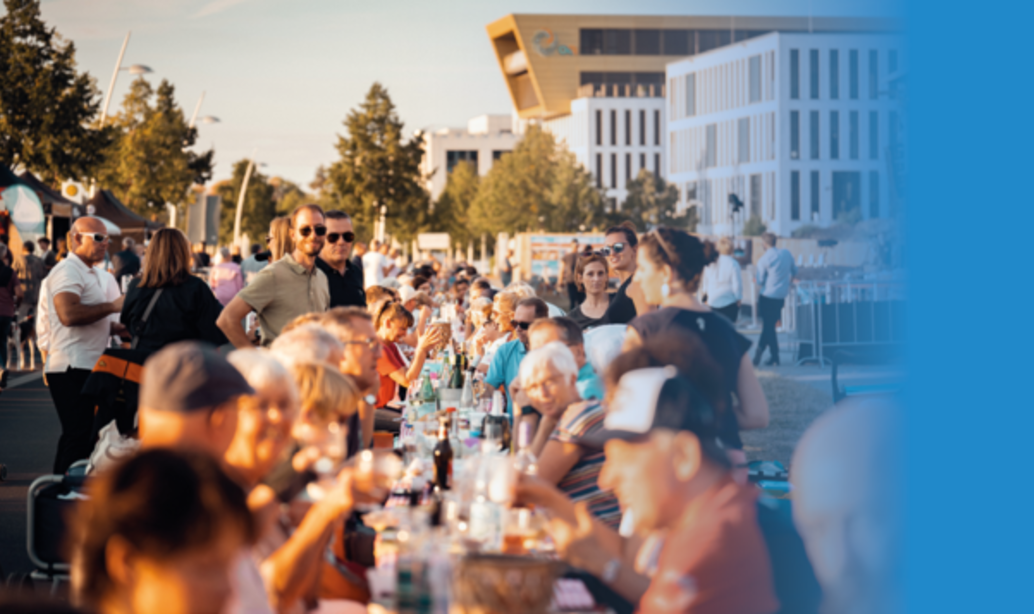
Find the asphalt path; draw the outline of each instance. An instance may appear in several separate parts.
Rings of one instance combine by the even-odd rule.
[[[7,466],[7,480],[0,483],[0,565],[5,573],[28,572],[34,570],[26,553],[26,496],[29,485],[39,476],[51,473],[57,443],[60,433],[60,425],[48,391],[36,372],[35,376],[28,376],[28,381],[0,393],[0,463]],[[11,383],[16,384],[22,377],[14,376]]]

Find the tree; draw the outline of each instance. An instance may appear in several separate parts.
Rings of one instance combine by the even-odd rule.
[[[312,197],[304,191],[296,184],[280,177],[274,177],[268,182],[273,188],[273,198],[277,215],[289,215],[296,207],[315,201]]]
[[[421,140],[413,139],[403,143],[403,122],[399,119],[386,88],[375,82],[371,87],[363,103],[349,112],[344,123],[348,131],[347,136],[339,136],[337,146],[341,158],[326,171],[327,181],[331,184],[338,204],[351,215],[358,235],[365,240],[371,237],[382,206],[386,207],[387,231],[405,243],[429,223],[429,196],[421,183],[420,164],[423,153]]]
[[[247,234],[251,241],[260,243],[268,235],[270,222],[277,214],[276,202],[274,198],[274,188],[266,177],[253,168],[242,209],[241,234]],[[221,244],[230,244],[233,240],[233,236],[237,203],[244,177],[250,160],[244,159],[235,163],[231,179],[221,182],[215,186],[215,191],[221,197],[222,205],[219,236]]]
[[[639,175],[627,185],[628,194],[620,210],[610,216],[615,221],[630,220],[641,230],[651,229],[661,225],[679,228],[691,232],[695,230],[697,223],[696,209],[692,208],[679,214],[677,207],[679,196],[677,188],[666,183],[662,178],[654,176],[649,170],[641,169]]]
[[[48,28],[41,19],[39,0],[5,0],[6,14],[0,18],[0,146],[0,159],[12,166],[23,166],[52,183],[69,178],[81,179],[91,175],[103,158],[103,152],[112,141],[112,131],[89,127],[100,106],[99,92],[89,74],[76,72],[75,47],[70,41],[60,45],[61,38],[54,28]]]
[[[470,224],[476,233],[518,232],[536,230],[563,232],[582,230],[605,223],[602,194],[594,187],[592,177],[565,148],[558,147],[552,135],[538,126],[532,125],[514,150],[500,158],[481,182],[481,187],[470,208]]]
[[[465,248],[475,235],[470,226],[470,206],[478,194],[479,184],[479,176],[473,164],[467,161],[460,161],[449,174],[445,188],[435,204],[429,220],[428,231],[449,233],[454,246]]]
[[[743,225],[742,232],[744,236],[760,236],[767,230],[766,226],[758,215],[752,214]]]
[[[211,178],[213,150],[199,154],[188,149],[196,142],[197,130],[189,126],[174,98],[174,87],[163,79],[156,92],[142,76],[132,83],[130,91],[124,99],[122,112],[112,119],[118,131],[116,142],[108,149],[106,159],[97,176],[101,186],[111,190],[125,204],[138,213],[145,214],[163,210],[166,202],[177,204],[184,201],[189,187],[194,183],[204,183]]]

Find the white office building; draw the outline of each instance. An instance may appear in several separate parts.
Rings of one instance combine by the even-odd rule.
[[[737,234],[748,217],[756,214],[773,233],[786,236],[803,225],[827,226],[839,221],[885,217],[893,214],[890,153],[898,148],[902,119],[900,104],[889,95],[887,77],[904,69],[902,38],[887,34],[821,33],[781,33],[774,32],[667,64],[666,179],[680,188],[680,208],[696,206],[701,234]],[[744,205],[742,212],[734,214],[729,195],[736,195]]]
[[[659,84],[645,87],[605,86],[581,86],[579,96],[570,102],[571,114],[543,121],[542,126],[553,134],[558,142],[564,142],[580,163],[595,176],[596,186],[604,189],[613,206],[619,206],[627,196],[627,184],[638,176],[642,168],[661,177],[665,176],[664,138],[666,134],[663,86]]]
[[[423,134],[424,146],[424,156],[421,163],[421,173],[433,200],[437,200],[445,188],[449,172],[461,161],[469,161],[476,167],[480,176],[486,175],[495,161],[503,154],[513,150],[520,138],[514,131],[515,116],[507,115],[482,115],[469,120],[467,129],[446,128]]]

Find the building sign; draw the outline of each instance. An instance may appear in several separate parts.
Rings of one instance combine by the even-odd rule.
[[[549,235],[532,235],[529,238],[531,263],[530,270],[531,275],[544,278],[555,277],[559,275],[560,262],[563,257],[570,252],[572,240],[578,239],[580,250],[587,244],[592,245],[596,250],[605,244],[605,235],[551,234]]]
[[[554,55],[569,56],[575,55],[577,50],[560,43],[549,29],[543,29],[535,32],[532,37],[531,42],[532,46],[538,54],[544,57],[549,57]]]

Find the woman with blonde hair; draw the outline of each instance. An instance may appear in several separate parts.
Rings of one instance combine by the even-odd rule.
[[[141,277],[133,279],[126,294],[120,319],[132,337],[133,348],[149,353],[157,351],[169,344],[186,340],[204,341],[218,346],[228,342],[224,334],[215,324],[222,310],[222,305],[205,282],[191,273],[192,258],[190,244],[184,233],[174,228],[163,228],[154,234],[148,246]]]
[[[270,224],[270,234],[267,238],[267,242],[270,253],[269,264],[277,261],[287,254],[293,252],[293,244],[291,238],[290,218],[286,217],[275,217]]]

